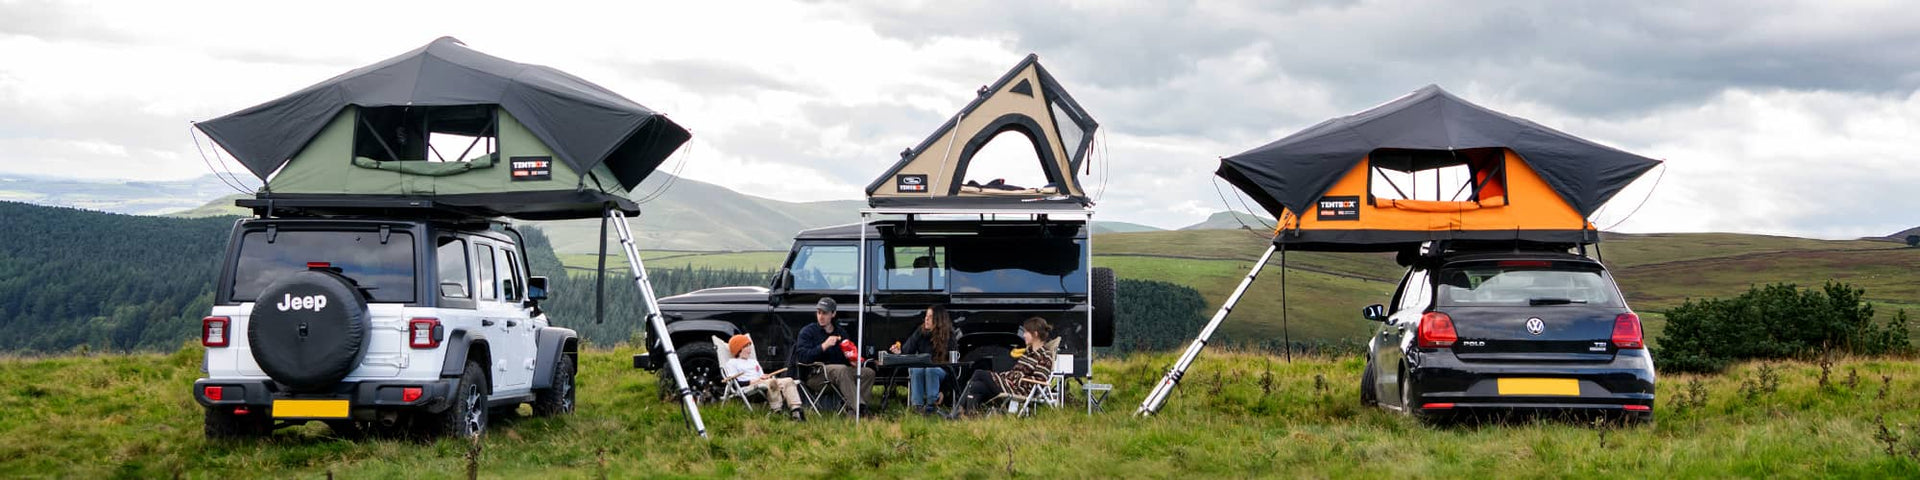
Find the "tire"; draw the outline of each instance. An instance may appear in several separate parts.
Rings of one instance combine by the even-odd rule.
[[[572,414],[575,409],[575,373],[577,360],[574,354],[563,354],[554,370],[551,387],[536,392],[536,398],[532,407],[534,415],[538,417],[549,417]]]
[[[427,425],[429,435],[442,435],[455,438],[468,438],[484,435],[490,410],[487,406],[488,387],[484,368],[478,362],[468,361],[453,394],[452,403],[445,411],[430,416],[434,420]]]
[[[1093,345],[1100,347],[1112,347],[1115,335],[1115,299],[1117,291],[1117,279],[1112,269],[1103,267],[1092,268],[1092,287],[1091,298],[1093,310]]]
[[[713,387],[718,384],[721,378],[721,369],[718,361],[716,348],[709,342],[702,341],[677,346],[676,353],[691,390],[695,393],[696,399],[704,401],[718,396]],[[662,365],[659,371],[661,395],[664,401],[678,402],[677,387],[670,366]]]
[[[1364,407],[1376,407],[1378,404],[1378,393],[1374,387],[1376,376],[1372,362],[1368,361],[1360,381],[1360,390],[1359,398],[1360,404]]]
[[[271,432],[271,419],[262,414],[246,415],[237,415],[225,408],[211,408],[205,409],[204,434],[207,439],[214,440],[228,440],[249,438],[267,435]]]
[[[365,300],[359,289],[350,279],[331,272],[307,270],[283,276],[264,289],[251,310],[246,330],[250,351],[262,370],[274,380],[300,392],[328,390],[356,369],[362,360],[369,339],[370,319]],[[301,299],[324,301],[300,303]]]

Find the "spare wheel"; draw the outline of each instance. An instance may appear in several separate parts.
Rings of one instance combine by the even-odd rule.
[[[263,290],[251,311],[247,332],[251,352],[259,366],[273,379],[298,391],[322,390],[333,386],[353,371],[361,361],[369,338],[370,321],[366,301],[351,280],[332,272],[309,270],[282,277]]]

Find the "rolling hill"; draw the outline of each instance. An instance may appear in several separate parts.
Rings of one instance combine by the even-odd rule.
[[[1212,213],[1205,221],[1181,228],[1178,230],[1244,230],[1249,228],[1261,231],[1271,231],[1275,221],[1271,218],[1232,211]]]
[[[216,199],[236,192],[212,175],[177,181],[104,181],[13,175],[0,175],[0,200],[51,206],[59,206],[126,214],[155,215],[195,208]]]

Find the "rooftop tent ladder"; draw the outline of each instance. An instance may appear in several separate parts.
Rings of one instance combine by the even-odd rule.
[[[1374,108],[1320,123],[1260,147],[1222,159],[1216,174],[1248,195],[1281,222],[1267,251],[1136,413],[1145,417],[1159,411],[1194,359],[1276,250],[1341,251],[1409,251],[1429,242],[1485,241],[1570,247],[1597,244],[1600,235],[1587,218],[1627,185],[1661,162],[1615,149],[1471,103],[1431,85]],[[1377,172],[1433,172],[1436,183],[1441,178],[1438,169],[1467,167],[1460,186],[1451,198],[1436,184],[1429,201],[1392,183],[1375,190],[1373,180]],[[1399,198],[1382,198],[1387,191]]]
[[[868,185],[866,192],[871,207],[953,207],[1032,204],[1038,202],[1067,203],[1083,206],[1090,203],[1077,175],[1088,160],[1098,125],[1039,62],[1037,55],[1029,55],[994,82],[978,90],[976,98],[916,146],[903,152],[899,161]],[[1045,174],[1047,185],[1015,189],[965,185],[968,168],[975,155],[997,135],[1012,132],[1031,139],[1041,171]]]

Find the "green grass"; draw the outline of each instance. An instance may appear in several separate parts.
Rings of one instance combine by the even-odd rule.
[[[1297,358],[1291,365],[1271,355],[1209,351],[1159,417],[1140,419],[1129,415],[1171,356],[1153,355],[1099,362],[1095,372],[1117,388],[1106,412],[1089,417],[1074,410],[1045,410],[1030,420],[998,417],[951,422],[890,414],[858,424],[834,417],[796,424],[731,405],[704,408],[712,440],[691,438],[675,405],[658,401],[653,375],[630,369],[624,349],[589,351],[582,359],[580,412],[563,419],[517,419],[495,427],[483,443],[478,470],[486,478],[543,477],[1002,477],[1011,474],[1046,477],[1469,477],[1538,478],[1596,474],[1635,477],[1915,477],[1920,469],[1914,457],[1888,455],[1874,439],[1879,414],[1908,447],[1920,446],[1920,366],[1910,360],[1845,359],[1834,368],[1832,387],[1818,387],[1818,366],[1800,363],[1776,364],[1779,390],[1746,397],[1740,387],[1757,379],[1760,365],[1742,365],[1721,376],[1663,376],[1658,424],[1651,427],[1603,428],[1567,421],[1541,420],[1483,426],[1427,427],[1395,414],[1356,405],[1360,359]],[[433,478],[465,475],[467,445],[460,441],[339,440],[318,424],[282,431],[265,441],[224,443],[202,440],[199,409],[186,391],[198,373],[199,352],[192,348],[173,354],[0,360],[0,394],[10,413],[0,417],[0,477],[126,477]],[[1706,393],[1703,405],[1682,410],[1675,405],[1689,382],[1700,382]],[[1880,375],[1891,376],[1891,391],[1881,399]],[[1859,382],[1846,386],[1847,372],[1857,372]],[[1270,371],[1270,391],[1261,386]]]
[[[1811,288],[1833,279],[1864,288],[1883,320],[1901,308],[1920,316],[1920,251],[1897,243],[1854,240],[1826,240],[1725,233],[1607,235],[1600,251],[1634,309],[1642,314],[1650,340],[1656,338],[1666,322],[1663,313],[1690,298],[1726,298],[1744,293],[1749,287],[1771,283],[1794,283]],[[1098,234],[1094,240],[1096,265],[1114,268],[1120,277],[1164,281],[1195,287],[1208,300],[1208,309],[1201,316],[1211,315],[1268,245],[1261,235],[1237,229]],[[1290,311],[1286,322],[1294,340],[1351,340],[1364,338],[1372,325],[1359,319],[1358,310],[1365,305],[1386,302],[1404,270],[1395,263],[1392,254],[1347,254],[1293,251],[1288,254]],[[1269,265],[1222,331],[1235,338],[1281,338],[1282,320],[1277,256]],[[694,266],[720,268],[776,269],[785,260],[785,252],[703,252],[667,251],[644,253],[651,268]],[[568,267],[592,268],[594,255],[561,255]],[[609,266],[624,272],[624,259],[613,258]]]

